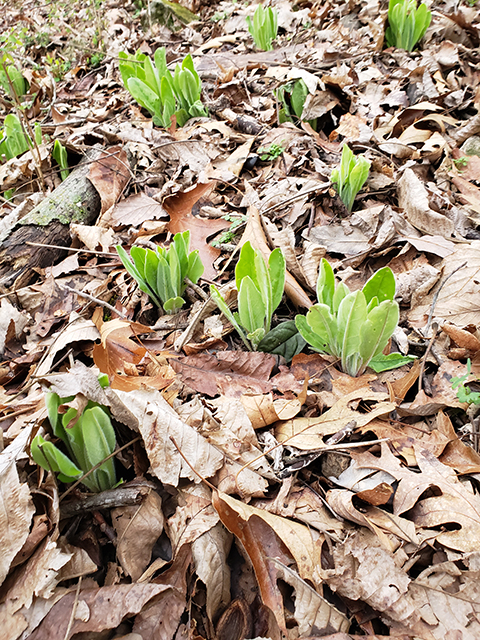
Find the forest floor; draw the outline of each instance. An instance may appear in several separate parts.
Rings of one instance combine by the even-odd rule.
[[[413,53],[385,45],[386,2],[274,1],[280,30],[270,52],[256,49],[246,21],[258,5],[246,1],[190,2],[97,0],[3,2],[0,29],[0,147],[22,151],[0,159],[0,416],[3,435],[0,460],[0,636],[6,640],[126,639],[137,640],[282,638],[472,640],[480,638],[480,473],[478,395],[480,368],[480,32],[478,0],[433,0],[431,25]],[[271,322],[274,328],[303,315],[316,302],[318,273],[325,257],[339,282],[356,292],[380,269],[389,266],[395,277],[400,320],[384,352],[396,354],[398,368],[349,376],[338,357],[310,349],[297,335],[281,340],[276,353],[250,349],[210,296],[214,283],[232,309],[236,308],[235,264],[248,240],[261,260],[280,248],[287,268],[284,294]],[[202,83],[201,99],[209,114],[158,127],[125,87],[119,69],[122,52],[150,55],[164,46],[171,70],[190,53]],[[165,315],[125,269],[115,248],[168,246],[174,234],[186,232],[205,269],[183,292],[185,303],[177,313]],[[349,211],[331,179],[346,146],[371,164],[368,178]],[[72,465],[52,443],[94,472],[72,484]],[[249,315],[260,315],[264,298],[250,299]],[[7,129],[17,117],[20,130]]]

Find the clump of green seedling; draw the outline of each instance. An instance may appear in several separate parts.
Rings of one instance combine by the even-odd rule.
[[[263,161],[267,161],[269,162],[273,161],[279,157],[284,153],[285,149],[281,144],[276,143],[272,143],[267,147],[259,147],[257,151],[260,155],[260,159]]]
[[[421,3],[417,9],[417,0],[390,0],[388,11],[388,26],[385,33],[385,37],[387,45],[408,51],[412,50],[425,34],[431,22],[432,16],[431,12],[425,4]]]
[[[171,120],[174,115],[178,126],[182,126],[192,117],[208,116],[207,111],[201,100],[202,83],[196,71],[190,54],[186,56],[181,65],[177,63],[173,76],[167,66],[165,48],[160,48],[155,51],[154,62],[147,56],[139,51],[134,55],[123,52],[119,53],[120,62],[119,67],[123,82],[134,99],[152,115],[154,124],[166,128],[171,126]]]
[[[53,159],[56,161],[60,169],[61,180],[65,180],[69,174],[68,160],[68,156],[67,151],[64,145],[57,139],[54,143],[52,154]]]
[[[11,113],[5,116],[3,128],[0,128],[0,162],[12,159],[20,155],[33,148],[34,145],[30,137],[26,134],[18,117],[15,114]],[[37,123],[34,124],[34,135],[36,144],[41,144],[42,140],[42,135],[41,126]]]
[[[47,411],[53,434],[63,442],[68,452],[68,456],[51,441],[47,440],[38,434],[31,443],[31,454],[34,461],[44,469],[58,474],[58,479],[63,482],[73,482],[82,478],[82,482],[91,492],[99,492],[114,487],[117,481],[113,457],[104,460],[115,451],[116,439],[108,409],[90,400],[81,412],[73,406],[68,405],[74,401],[74,396],[62,398],[55,393],[46,393]],[[104,387],[108,382],[103,375],[99,381]],[[90,470],[99,465],[94,471]]]
[[[460,402],[469,404],[470,405],[480,405],[480,392],[475,392],[468,386],[464,384],[471,373],[471,360],[467,359],[467,373],[462,376],[452,377],[451,381],[452,389],[456,391],[456,395]]]
[[[304,80],[299,79],[294,82],[287,83],[278,88],[276,93],[280,106],[278,119],[280,124],[284,122],[289,122],[296,123],[302,120],[305,102],[309,94],[309,90]],[[307,121],[315,131],[317,124],[317,118]]]
[[[196,284],[203,273],[204,267],[197,250],[189,252],[190,238],[190,230],[182,233],[176,233],[168,249],[158,246],[155,251],[150,249],[136,246],[132,247],[130,253],[131,259],[121,246],[115,247],[125,268],[136,281],[140,289],[149,295],[156,305],[163,308],[167,314],[174,314],[183,306],[184,302],[182,295],[187,286],[186,278]]]
[[[392,367],[385,367],[385,359],[389,357],[381,354],[397,326],[399,318],[399,305],[394,299],[395,291],[395,278],[390,268],[385,267],[376,272],[359,291],[351,292],[345,283],[336,284],[332,266],[322,258],[317,286],[317,295],[318,303],[311,307],[305,316],[297,315],[295,320],[299,333],[314,350],[340,358],[342,370],[352,376],[361,375],[365,370],[380,355],[384,369]],[[396,355],[391,353],[393,367],[399,366]]]
[[[347,145],[343,144],[341,160],[339,169],[333,169],[331,176],[331,182],[335,185],[340,198],[345,205],[348,211],[352,211],[355,198],[366,182],[371,164],[367,159],[362,156],[356,157]]]
[[[270,255],[267,266],[261,253],[253,247],[248,240],[242,247],[239,260],[235,270],[235,282],[238,293],[238,312],[232,313],[223,297],[214,285],[209,285],[212,298],[222,312],[236,329],[248,350],[257,350],[262,341],[270,331],[272,318],[274,312],[280,303],[284,290],[286,271],[285,259],[280,249],[275,249]]]
[[[254,14],[253,21],[250,16],[246,18],[248,29],[254,40],[255,45],[257,49],[265,51],[271,51],[273,47],[272,43],[276,38],[278,30],[278,14],[276,9],[269,7],[265,8],[259,4]]]

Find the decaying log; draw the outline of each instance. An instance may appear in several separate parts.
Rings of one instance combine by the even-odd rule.
[[[32,246],[25,243],[31,242],[68,247],[71,243],[69,223],[92,224],[97,218],[101,210],[101,196],[88,177],[93,163],[106,153],[99,149],[91,149],[76,169],[50,194],[43,199],[32,211],[19,221],[0,248],[0,289],[4,292],[17,289],[30,283],[37,275],[36,270],[51,266],[67,255],[65,250]]]

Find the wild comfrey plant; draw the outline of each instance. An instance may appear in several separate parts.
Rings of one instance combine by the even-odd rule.
[[[72,482],[77,480],[100,463],[99,467],[82,479],[82,483],[92,492],[99,492],[114,487],[117,482],[113,457],[101,463],[116,450],[116,439],[107,408],[90,401],[81,412],[72,406],[68,406],[74,397],[61,398],[55,393],[46,393],[47,411],[53,434],[63,442],[69,455],[62,451],[52,442],[37,434],[31,444],[31,455],[35,462],[44,469],[58,474],[58,479],[63,482]],[[59,415],[59,410],[62,405],[65,412]]]
[[[201,100],[201,81],[196,71],[190,54],[186,56],[181,65],[177,64],[173,75],[167,67],[165,48],[160,48],[155,51],[154,62],[147,56],[139,51],[134,56],[123,52],[119,53],[120,62],[119,67],[123,82],[133,98],[153,116],[153,121],[155,125],[167,128],[171,125],[171,118],[175,115],[178,126],[183,126],[189,118],[209,115]]]
[[[284,290],[286,271],[285,259],[280,249],[275,249],[270,255],[267,266],[261,253],[252,247],[248,240],[242,247],[239,260],[235,270],[235,281],[238,292],[238,312],[232,313],[224,299],[218,290],[214,285],[210,285],[210,291],[212,298],[222,312],[236,329],[248,350],[257,350],[262,341],[270,331],[273,313],[280,303]]]
[[[333,355],[341,360],[342,370],[352,376],[361,375],[372,360],[381,355],[397,326],[399,318],[399,305],[394,299],[395,291],[395,278],[390,268],[385,267],[376,272],[367,282],[363,289],[353,292],[343,283],[336,285],[332,266],[322,258],[317,286],[318,304],[311,307],[305,316],[297,314],[295,321],[299,332],[309,345],[316,351]]]
[[[132,247],[130,253],[131,259],[121,246],[115,247],[125,268],[136,281],[140,289],[149,295],[156,305],[163,308],[168,314],[174,314],[183,306],[184,302],[182,295],[187,286],[186,280],[187,278],[195,284],[203,273],[204,267],[198,251],[189,252],[190,236],[190,230],[174,235],[173,241],[168,249],[158,246],[155,251],[150,249],[136,246]]]
[[[432,14],[425,4],[421,3],[417,10],[417,4],[416,0],[390,0],[388,12],[388,26],[385,33],[385,37],[387,45],[406,50],[411,51],[424,35],[431,22]]]
[[[364,156],[355,157],[347,144],[343,144],[340,168],[332,171],[331,178],[331,182],[335,184],[338,194],[348,210],[352,211],[355,198],[367,180],[371,164]]]
[[[265,8],[259,4],[254,14],[253,21],[250,16],[246,18],[248,29],[254,40],[256,48],[265,51],[269,51],[273,49],[272,42],[276,39],[278,28],[278,14],[276,9],[269,7]]]

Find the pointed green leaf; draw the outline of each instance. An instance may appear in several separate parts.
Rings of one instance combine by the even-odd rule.
[[[241,325],[245,328],[248,333],[254,332],[259,328],[264,328],[265,312],[265,306],[262,295],[255,285],[250,277],[246,276],[242,281],[238,297],[238,305],[240,321]]]
[[[324,258],[322,258],[320,264],[319,273],[316,290],[318,303],[327,305],[331,310],[333,307],[333,300],[335,289],[335,278],[333,270],[329,262]]]
[[[367,281],[362,290],[365,296],[368,305],[375,296],[380,304],[385,300],[393,300],[395,295],[395,278],[392,271],[389,267],[384,267],[380,269]]]

